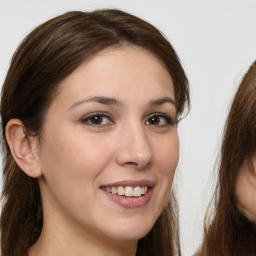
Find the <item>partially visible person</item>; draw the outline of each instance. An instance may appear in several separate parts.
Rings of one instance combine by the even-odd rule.
[[[218,179],[213,201],[206,218],[205,227],[205,234],[202,249],[194,255],[213,256],[251,256],[256,255],[256,163],[256,62],[254,62],[244,76],[235,96],[225,125],[223,141],[220,156]],[[211,216],[212,207],[214,211]]]

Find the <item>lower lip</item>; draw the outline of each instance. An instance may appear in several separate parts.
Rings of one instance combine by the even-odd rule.
[[[151,199],[151,198],[153,194],[153,188],[149,188],[146,194],[142,196],[136,197],[131,197],[121,196],[117,194],[108,193],[108,192],[102,190],[110,199],[119,205],[125,208],[137,208],[145,206]]]

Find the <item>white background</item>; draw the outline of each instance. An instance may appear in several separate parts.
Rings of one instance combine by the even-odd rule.
[[[190,256],[200,244],[203,226],[203,217],[215,177],[213,173],[214,165],[219,149],[223,125],[231,99],[240,81],[242,75],[256,58],[256,0],[197,0],[135,0],[101,0],[64,0],[60,1],[54,0],[35,1],[19,0],[0,0],[0,84],[2,84],[9,65],[11,56],[24,36],[36,26],[52,17],[71,10],[90,10],[108,7],[120,8],[147,20],[157,27],[167,36],[179,55],[190,81],[192,109],[187,118],[181,122],[179,129],[181,140],[181,157],[176,179],[179,197],[180,209],[181,239],[183,255]]]

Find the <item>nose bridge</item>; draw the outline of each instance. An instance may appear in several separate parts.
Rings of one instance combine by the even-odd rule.
[[[119,165],[132,165],[137,167],[135,168],[141,169],[148,165],[152,162],[153,157],[153,153],[150,141],[145,129],[145,127],[140,121],[133,119],[129,120],[131,121],[125,123],[121,129],[119,149],[117,158]]]

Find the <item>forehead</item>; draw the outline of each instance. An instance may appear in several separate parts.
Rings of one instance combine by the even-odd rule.
[[[159,69],[165,70],[171,78],[171,76],[168,70],[165,65],[160,58],[147,49],[138,46],[130,45],[118,45],[116,46],[108,47],[90,56],[79,66],[75,69],[73,73],[79,72],[82,69],[88,69],[88,71],[96,67],[101,71],[106,72],[108,65],[110,69],[115,66],[117,71],[121,71],[117,68],[121,61],[125,62],[126,68],[135,66],[138,71],[140,67],[141,68],[148,68],[148,72],[155,70],[158,65],[157,71]],[[140,66],[138,65],[139,63],[144,65]],[[149,69],[152,68],[152,70]]]
[[[171,76],[162,62],[152,53],[142,48],[133,46],[121,46],[119,47],[113,47],[105,49],[87,59],[66,78],[61,83],[57,94],[66,94],[69,98],[74,94],[78,92],[82,94],[107,94],[111,93],[111,96],[118,96],[122,97],[122,94],[125,94],[127,90],[133,91],[134,95],[143,93],[140,90],[144,90],[145,96],[150,94],[150,92],[154,94],[157,92],[161,93],[161,90],[174,95],[174,90]]]

